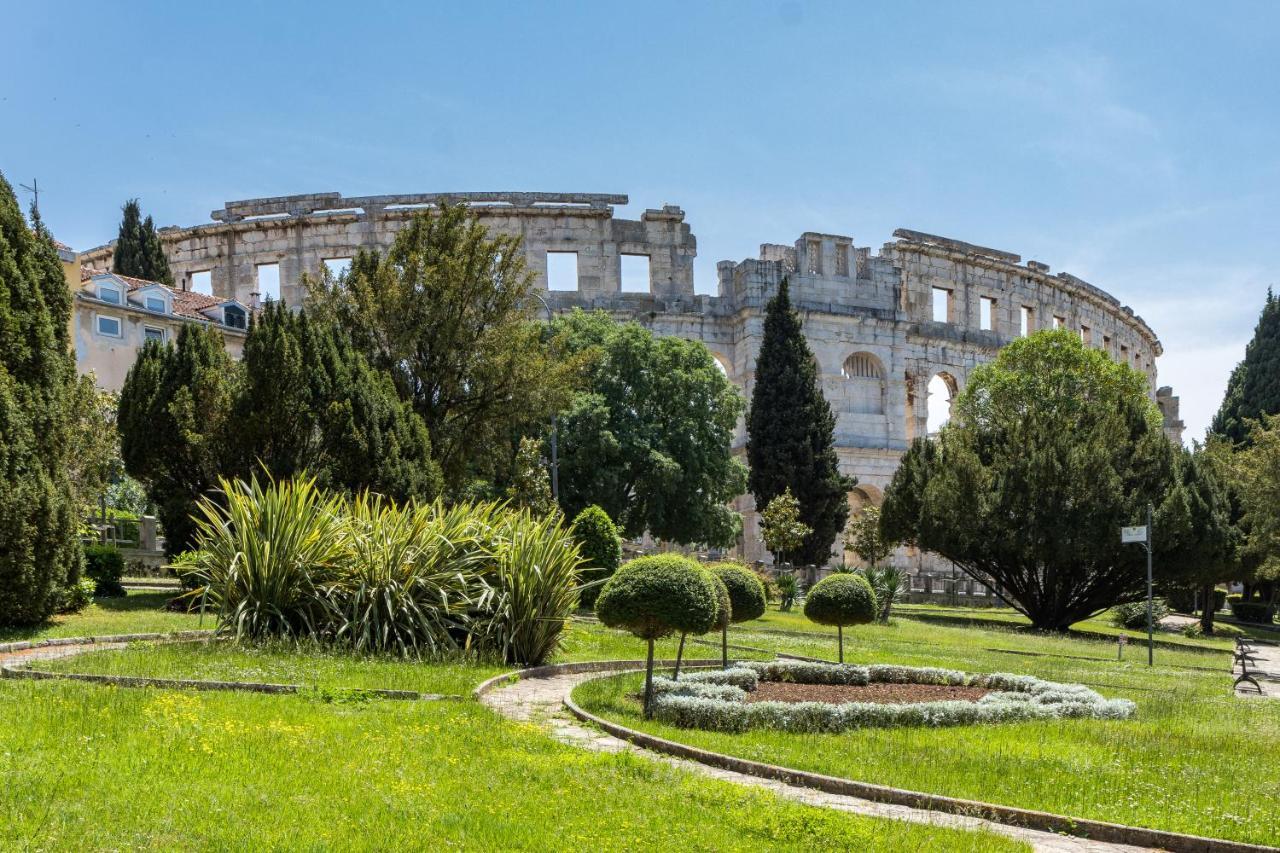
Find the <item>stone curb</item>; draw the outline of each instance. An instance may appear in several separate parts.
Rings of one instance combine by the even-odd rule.
[[[67,680],[121,687],[201,690],[208,691],[247,692],[278,695],[299,693],[311,689],[301,685],[246,682],[156,678],[148,677],[55,672],[33,669],[26,665],[14,665],[2,664],[0,668],[0,678],[24,680]],[[188,631],[165,634],[139,634],[98,637],[62,638],[33,642],[26,641],[0,645],[0,654],[37,648],[68,646],[89,646],[142,641],[199,639],[211,636],[213,631]],[[414,701],[459,700],[461,696],[375,688],[335,688],[333,692],[384,699]]]
[[[1176,853],[1275,853],[1279,848],[1063,816],[1044,812],[918,792],[802,771],[717,753],[668,740],[623,726],[587,712],[566,695],[562,704],[577,720],[594,725],[614,736],[646,749],[726,770],[835,794],[929,810],[985,819],[998,823],[1114,843],[1160,849]],[[506,681],[580,672],[603,671],[604,661],[593,667],[572,664],[548,666],[505,674],[489,680],[476,689],[477,697]],[[611,665],[621,672],[633,671],[645,661],[613,661]]]

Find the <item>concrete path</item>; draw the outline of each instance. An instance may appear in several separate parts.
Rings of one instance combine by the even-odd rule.
[[[1245,682],[1235,685],[1236,696],[1244,696],[1272,698],[1280,698],[1280,645],[1268,645],[1256,644],[1251,655],[1252,660],[1248,663],[1248,672],[1255,677],[1262,690],[1260,695],[1253,684]],[[1240,674],[1240,664],[1234,664],[1232,671],[1233,679]]]
[[[735,783],[763,788],[794,801],[870,816],[964,829],[985,829],[1030,843],[1034,850],[1049,853],[1118,853],[1148,849],[1124,845],[1112,844],[1005,825],[985,820],[838,795],[713,767],[648,751],[598,730],[587,727],[569,715],[561,703],[581,681],[611,674],[596,672],[557,675],[545,678],[527,678],[486,693],[480,700],[507,718],[545,726],[555,738],[567,744],[595,751],[612,753],[628,751],[702,775]]]
[[[49,660],[74,656],[85,652],[125,648],[126,643],[98,643],[92,644],[62,645],[30,648],[6,652],[0,652],[0,664],[19,666],[26,665],[39,660]]]

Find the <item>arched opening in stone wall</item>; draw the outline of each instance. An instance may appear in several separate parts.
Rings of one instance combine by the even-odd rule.
[[[849,520],[851,521],[867,508],[880,506],[883,500],[883,494],[877,487],[869,485],[859,485],[847,493],[847,499],[849,510]],[[843,563],[848,566],[862,566],[866,563],[856,552],[846,549],[843,554]]]
[[[930,379],[927,390],[927,420],[926,431],[929,436],[934,436],[951,417],[953,405],[958,392],[958,384],[952,376],[944,371],[936,374]]]
[[[732,379],[732,376],[727,359],[723,356],[716,352],[709,350],[715,364],[719,371],[728,379]]]
[[[865,352],[851,354],[842,365],[842,375],[848,384],[847,392],[848,396],[847,411],[858,414],[884,415],[885,411],[885,399],[886,389],[884,369],[880,361],[875,355]]]

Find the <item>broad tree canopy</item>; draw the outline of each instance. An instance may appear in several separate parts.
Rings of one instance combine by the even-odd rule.
[[[908,452],[887,493],[883,509],[884,532],[891,538],[912,542],[952,560],[969,575],[1002,591],[1005,601],[1029,617],[1037,628],[1060,630],[1116,604],[1139,597],[1145,585],[1145,557],[1140,547],[1120,543],[1119,527],[1143,523],[1148,501],[1161,508],[1155,524],[1159,532],[1172,484],[1174,449],[1163,433],[1161,416],[1149,396],[1147,377],[1098,350],[1085,347],[1078,336],[1068,331],[1042,331],[1007,345],[993,362],[975,369],[956,403],[956,414],[936,439],[918,439]]]

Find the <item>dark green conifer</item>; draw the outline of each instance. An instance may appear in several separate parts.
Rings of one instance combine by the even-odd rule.
[[[1252,339],[1246,348],[1245,357],[1232,372],[1222,404],[1211,425],[1210,433],[1228,438],[1235,445],[1247,443],[1249,435],[1249,421],[1258,419],[1264,414],[1280,414],[1280,303],[1269,289]]]
[[[138,199],[130,199],[122,206],[122,219],[113,256],[113,271],[119,274],[163,283],[172,286],[174,279],[151,216],[142,219]]]
[[[767,305],[762,343],[756,364],[755,382],[747,424],[748,437],[747,452],[750,471],[748,487],[761,509],[789,487],[800,505],[800,520],[812,529],[799,550],[787,556],[796,563],[823,564],[830,558],[832,545],[843,529],[848,515],[847,493],[857,482],[840,474],[834,443],[835,416],[822,392],[816,362],[804,338],[798,314],[790,306],[788,282],[784,279],[777,294]]]
[[[8,182],[0,174],[0,626],[30,626],[44,621],[56,608],[62,588],[78,579],[81,560],[67,467],[70,391],[76,375],[68,344],[70,296],[52,239],[37,219],[35,231],[27,225]]]

